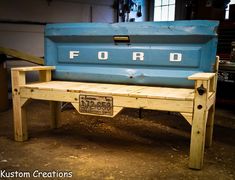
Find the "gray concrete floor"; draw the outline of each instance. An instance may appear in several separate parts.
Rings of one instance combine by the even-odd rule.
[[[55,130],[50,129],[49,124],[49,106],[46,102],[34,101],[28,108],[29,140],[23,143],[13,141],[12,108],[8,111],[0,113],[0,170],[13,171],[27,171],[31,173],[38,169],[41,171],[72,171],[73,178],[46,178],[49,179],[154,179],[235,179],[235,130],[219,126],[215,126],[214,131],[214,139],[212,148],[206,149],[203,169],[199,171],[188,169],[188,160],[190,137],[190,127],[182,117],[176,114],[170,114],[166,112],[152,111],[143,110],[143,119],[138,119],[138,110],[134,109],[126,109],[113,119],[79,115],[74,109],[67,109],[62,114],[62,127]],[[235,116],[235,112],[227,110],[216,109],[216,121],[233,120]]]

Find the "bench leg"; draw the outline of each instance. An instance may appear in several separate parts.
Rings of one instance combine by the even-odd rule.
[[[208,112],[204,111],[203,112],[197,115],[195,115],[195,117],[193,120],[192,128],[191,133],[191,139],[190,150],[190,154],[189,167],[193,169],[201,169],[203,164],[204,152],[205,141],[206,125],[207,113]]]
[[[50,102],[50,112],[51,124],[51,128],[53,128],[54,129],[59,127],[61,123],[60,122],[61,106],[61,102],[51,101]]]
[[[206,88],[207,90],[205,93],[201,94],[196,90],[195,95],[194,106],[193,113],[193,117],[191,133],[190,156],[189,163],[189,168],[196,169],[201,169],[203,164],[204,152],[205,143],[206,131],[206,126],[208,114],[207,105],[208,89],[209,82],[207,81],[196,81],[196,85],[195,87],[196,89],[202,86]]]
[[[208,116],[206,128],[206,136],[205,145],[206,147],[210,147],[212,145],[213,129],[214,123],[215,107],[215,103],[210,109],[208,113]]]
[[[27,124],[26,113],[26,106],[23,104],[27,101],[23,98],[19,98],[21,97],[18,95],[14,95],[13,98],[13,109],[14,127],[14,135],[15,141],[26,141],[28,138]]]

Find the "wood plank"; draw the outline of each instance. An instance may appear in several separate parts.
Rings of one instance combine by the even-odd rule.
[[[29,71],[33,71],[48,70],[54,70],[55,68],[55,66],[32,66],[30,67],[21,67],[13,68],[10,70],[17,71],[25,71],[23,72]]]
[[[119,85],[103,84],[94,84],[86,83],[91,85],[90,86],[90,87],[85,88],[83,87],[78,87],[81,88],[80,92],[83,93],[96,93],[103,94],[112,95],[115,90],[120,88],[124,86],[123,85]]]
[[[50,101],[50,111],[51,127],[52,129],[56,129],[56,128],[60,127],[61,123],[61,102],[54,101]]]
[[[31,99],[27,98],[22,98],[21,96],[21,107],[25,106],[31,102]]]
[[[25,53],[24,52],[13,49],[2,47],[0,47],[0,53],[8,55],[14,57],[27,61],[41,65],[45,64],[44,63],[44,59],[39,57],[38,57]]]
[[[207,110],[209,110],[214,103],[215,105],[216,94],[214,93],[210,95],[208,99],[207,106]]]
[[[200,94],[196,91],[194,103],[193,119],[192,124],[191,137],[190,152],[189,167],[193,169],[201,169],[203,164],[204,151],[205,141],[206,125],[208,112],[207,109],[207,100],[208,92],[207,92],[202,95],[198,95]],[[204,81],[198,80],[196,83],[195,89],[199,87],[200,87],[202,83],[204,87],[208,87],[209,86],[209,82],[208,81]]]
[[[51,81],[52,75],[51,74],[51,70],[40,70],[39,73],[39,80],[42,82],[46,82]]]
[[[192,113],[181,113],[181,114],[187,121],[191,126],[192,124],[192,118],[193,120],[192,115],[193,117]]]
[[[214,120],[215,112],[215,104],[213,104],[209,110],[208,113],[208,118],[206,126],[206,130],[205,145],[207,147],[211,147],[212,143],[213,133]]]
[[[214,72],[216,73],[213,83],[211,84],[210,85],[214,92],[213,96],[209,96],[208,108],[210,106],[211,106],[208,113],[208,117],[206,127],[206,134],[205,145],[206,147],[210,147],[212,145],[213,131],[214,122],[215,110],[216,93],[217,83],[218,74],[219,64],[219,56],[216,56],[216,61],[215,68]]]
[[[215,73],[196,73],[188,77],[189,80],[208,80],[215,76]]]
[[[156,87],[147,87],[134,92],[133,93],[129,93],[129,96],[140,97],[156,98],[165,99],[175,99],[188,100],[192,100],[194,97],[194,89],[188,89],[178,88],[174,88]]]
[[[178,88],[155,87],[141,86],[119,85],[120,84],[111,85],[113,84],[91,83],[72,82],[58,81],[48,81],[50,82],[40,83],[35,83],[24,85],[24,88],[34,89],[38,89],[56,91],[73,92],[86,93],[105,94],[110,95],[127,96],[139,98],[140,97],[156,98],[160,99],[164,99],[187,100],[193,100],[194,96],[194,89]]]
[[[132,108],[137,108],[137,109],[141,108],[143,109],[160,110],[164,111],[181,112],[187,112],[191,113],[193,109],[193,101],[174,100],[166,99],[162,99],[144,98],[137,98],[131,97],[117,96],[113,96],[114,100],[114,105],[117,106]]]
[[[51,82],[46,82],[40,83],[42,82],[31,83],[24,85],[24,88],[33,89],[50,90],[56,91],[73,92],[81,92],[82,89],[86,89],[90,87],[92,87],[95,85],[88,83],[73,82],[63,81],[49,81]]]
[[[191,100],[177,100],[165,99],[143,98],[139,98],[119,95],[112,95],[113,99],[114,106],[123,107],[137,108],[161,110],[169,111],[188,112],[192,112],[193,106],[193,101]],[[70,102],[74,102],[74,103],[78,102],[79,96],[80,93],[74,92],[56,91],[48,89],[49,90],[39,89],[30,89],[22,87],[21,88],[21,97],[25,97],[28,98],[46,100],[57,101]],[[95,93],[89,95],[101,95],[97,92]]]
[[[135,92],[142,89],[147,88],[149,87],[145,86],[141,86],[127,85],[122,85],[122,87],[118,88],[111,93],[114,95],[119,95],[126,96],[130,96],[137,97],[134,95],[134,91]]]
[[[24,141],[28,139],[27,125],[26,112],[26,106],[24,106],[28,98],[23,98],[20,93],[19,86],[25,84],[25,73],[23,72],[15,71],[11,71],[12,85],[12,91],[13,107],[13,111],[14,129],[14,136],[16,141]]]

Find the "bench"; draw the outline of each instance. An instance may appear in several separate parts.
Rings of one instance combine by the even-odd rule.
[[[119,113],[124,108],[136,108],[167,111],[179,112],[187,121],[192,127],[191,136],[189,167],[193,169],[201,169],[203,164],[204,146],[210,147],[212,143],[212,138],[214,119],[217,78],[218,63],[219,59],[217,56],[217,63],[215,69],[215,73],[197,73],[188,77],[189,80],[195,80],[195,88],[191,89],[183,88],[153,87],[147,86],[128,85],[81,82],[53,81],[51,79],[52,70],[56,68],[53,66],[39,66],[31,67],[13,68],[11,72],[12,76],[12,90],[13,102],[14,124],[14,135],[16,141],[23,141],[28,140],[26,112],[26,106],[30,99],[49,100],[51,112],[50,116],[52,128],[57,128],[59,125],[60,102],[71,102],[75,109],[82,114],[87,114],[113,117]],[[96,100],[100,98],[101,100],[107,101],[105,105],[99,108],[106,107],[101,111],[89,110],[85,109],[81,103],[84,98],[90,98]],[[30,71],[39,71],[39,82],[30,83],[26,83],[26,72]]]

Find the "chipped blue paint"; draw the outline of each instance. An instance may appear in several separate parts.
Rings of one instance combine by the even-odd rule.
[[[146,85],[186,87],[192,87],[194,83],[186,78],[196,72],[212,72],[215,61],[217,42],[217,37],[216,30],[218,25],[218,21],[196,21],[149,22],[129,23],[106,24],[104,23],[84,23],[62,24],[50,24],[46,26],[45,33],[45,55],[46,65],[56,65],[56,70],[53,74],[53,79],[76,81],[99,82]],[[129,36],[131,42],[127,43],[115,43],[112,36]],[[144,53],[144,61],[137,60],[133,62],[133,52],[140,52]],[[108,60],[98,60],[98,51],[108,51]],[[182,55],[181,61],[170,61],[170,53],[177,53]],[[72,59],[69,58],[69,51],[79,51],[79,56],[76,56]]]

